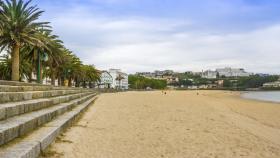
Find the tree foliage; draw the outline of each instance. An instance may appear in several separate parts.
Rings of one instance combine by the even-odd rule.
[[[167,82],[165,80],[149,79],[141,76],[135,75],[129,75],[128,81],[129,81],[130,88],[135,89],[145,89],[149,88],[156,89],[165,89],[167,86]]]
[[[0,52],[7,52],[2,55],[0,62],[0,79],[9,80],[21,80],[26,79],[32,82],[32,74],[34,74],[46,77],[51,78],[53,86],[55,84],[55,80],[59,80],[59,85],[64,85],[64,81],[68,79],[68,86],[72,86],[74,80],[77,86],[80,86],[81,81],[86,88],[86,84],[90,84],[99,80],[100,78],[100,73],[93,65],[84,65],[80,59],[71,51],[67,49],[57,35],[52,34],[52,31],[49,22],[41,22],[40,18],[43,13],[36,5],[31,5],[31,0],[26,2],[22,0],[10,0],[2,1],[0,0]],[[49,56],[47,61],[42,60],[42,57],[45,57]]]
[[[278,80],[279,78],[279,76],[265,76],[253,75],[248,77],[231,78],[227,78],[223,79],[224,81],[224,87],[229,88],[238,88],[242,89],[251,88],[257,88],[262,87],[264,83],[273,82]]]

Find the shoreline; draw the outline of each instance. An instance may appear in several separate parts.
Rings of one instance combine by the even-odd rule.
[[[258,93],[258,92],[262,93],[260,92],[280,92],[280,90],[255,90],[257,91],[252,90],[240,91],[236,90],[238,91],[227,90],[211,89],[201,89],[203,90],[199,89],[197,90],[194,89],[180,90],[181,89],[177,90],[178,89],[173,90],[168,89],[166,90],[128,90],[123,92],[148,92],[165,91],[222,91],[226,92],[239,93],[238,96],[243,99],[248,100],[256,101],[266,103],[276,103],[280,104],[280,101],[273,101],[262,99],[257,99],[241,96],[244,94],[254,92]]]
[[[259,102],[270,103],[275,103],[280,104],[280,99],[279,101],[266,99],[264,98],[259,98],[259,99],[255,97],[245,96],[244,96],[247,92],[247,94],[252,93],[256,93],[271,92],[277,92],[275,91],[247,91],[245,92],[241,94],[240,93],[240,97],[245,99],[259,101]],[[280,92],[279,90],[278,92]]]

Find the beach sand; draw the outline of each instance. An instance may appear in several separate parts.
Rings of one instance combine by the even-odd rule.
[[[166,96],[160,91],[154,92],[129,92],[110,94],[102,94],[95,103],[76,124],[64,133],[50,148],[46,155],[50,157],[81,158],[236,158],[240,157],[245,158],[280,158],[280,104],[263,102],[243,99],[239,97],[239,92],[213,91],[167,91]]]

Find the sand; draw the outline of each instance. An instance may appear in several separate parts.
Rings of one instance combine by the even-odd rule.
[[[47,154],[50,157],[81,158],[236,158],[240,157],[245,158],[280,158],[280,104],[241,99],[238,92],[212,91],[168,91],[166,96],[159,91],[156,92],[130,92],[100,95],[97,101],[88,110],[76,125],[66,131],[64,135],[52,145]]]

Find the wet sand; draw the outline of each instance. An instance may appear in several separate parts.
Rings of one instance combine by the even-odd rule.
[[[76,125],[71,128],[66,132],[54,143],[46,154],[49,157],[82,158],[236,158],[240,157],[245,158],[280,158],[280,104],[263,102],[251,100],[247,100],[240,98],[238,92],[212,91],[167,91],[166,95],[159,91],[155,92],[130,92],[110,94],[102,94],[95,103],[88,110]]]

